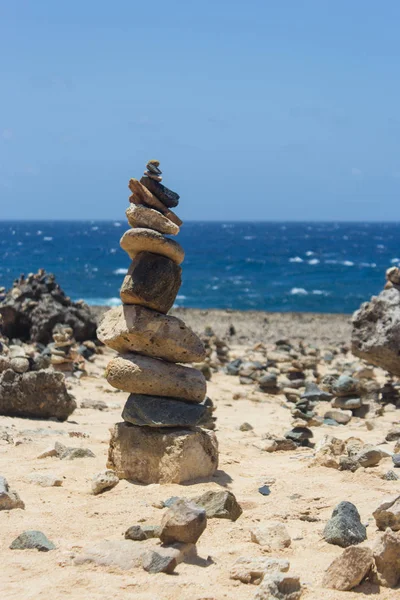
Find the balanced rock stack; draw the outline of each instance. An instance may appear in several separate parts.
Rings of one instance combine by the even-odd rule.
[[[171,209],[178,205],[179,196],[161,184],[161,173],[158,160],[147,163],[147,170],[141,180],[131,179],[128,184],[132,193],[126,214],[131,227],[121,238],[120,245],[128,254],[132,261],[120,291],[122,305],[107,312],[98,330],[98,337],[104,344],[120,353],[107,365],[106,378],[111,385],[130,394],[122,413],[123,422],[115,425],[111,433],[108,464],[120,477],[146,483],[178,483],[212,475],[219,464],[216,435],[198,426],[210,420],[210,401],[206,397],[206,383],[203,372],[180,363],[199,363],[205,359],[205,349],[199,337],[179,319],[166,314],[172,306],[181,284],[181,264],[184,258],[184,248],[164,234],[176,235],[182,222]]]

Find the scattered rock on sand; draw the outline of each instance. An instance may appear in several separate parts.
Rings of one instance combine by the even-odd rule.
[[[386,587],[395,588],[400,581],[400,533],[395,533],[388,528],[376,541],[373,547],[373,554],[375,562],[375,578],[378,584]]]
[[[197,556],[196,546],[192,543],[177,543],[167,547],[160,547],[155,550],[150,550],[143,554],[142,561],[142,565],[145,570],[150,573],[159,573],[161,572],[171,574],[179,563]]]
[[[237,559],[230,569],[230,578],[245,583],[259,584],[266,574],[272,571],[287,572],[290,567],[290,563],[285,559],[281,559],[265,557],[252,557],[242,556]]]
[[[147,539],[155,538],[159,538],[161,531],[161,527],[152,525],[134,525],[127,529],[124,535],[125,539],[128,539],[136,541],[143,541]]]
[[[274,550],[281,550],[290,546],[291,544],[291,539],[285,525],[279,522],[272,522],[256,527],[251,530],[251,540],[269,551]]]
[[[217,490],[219,491],[210,490],[199,496],[191,500],[199,506],[205,509],[207,518],[220,518],[229,519],[233,521],[237,520],[243,512],[233,493],[227,490]]]
[[[46,552],[55,549],[55,545],[50,541],[48,539],[42,532],[38,531],[30,530],[31,531],[26,531],[19,535],[11,544],[9,548],[13,550],[17,549],[19,550],[26,549],[36,549],[39,551]]]
[[[373,515],[375,519],[378,529],[382,530],[386,530],[388,527],[394,531],[400,531],[400,495],[384,502],[374,511]]]
[[[207,518],[205,509],[201,508],[193,502],[185,499],[180,499],[171,506],[165,514],[162,520],[160,538],[163,543],[168,544],[176,542],[191,543],[195,544],[207,526]]]
[[[275,572],[266,574],[260,585],[254,598],[254,600],[299,600],[302,594],[302,589],[299,576]]]
[[[20,498],[16,491],[10,490],[9,485],[7,481],[4,477],[0,476],[0,510],[9,510],[17,508],[25,509],[25,504]]]
[[[77,555],[74,560],[75,565],[80,565],[89,562],[101,566],[117,567],[123,570],[131,570],[140,567],[142,563],[142,559],[143,549],[140,544],[136,545],[129,540],[105,540],[97,543],[91,546],[84,548],[81,554]]]
[[[107,469],[95,475],[92,480],[91,484],[92,494],[96,495],[113,488],[119,483],[119,479],[115,472],[109,469]]]
[[[31,483],[43,487],[58,487],[62,486],[63,478],[56,475],[52,473],[46,472],[33,472],[27,476],[27,480]]]
[[[343,553],[332,562],[325,573],[322,583],[323,587],[344,591],[350,590],[359,585],[370,571],[374,561],[372,551],[369,547],[352,546],[345,549]]]
[[[323,536],[328,543],[337,545],[345,548],[352,545],[362,543],[367,537],[366,527],[361,523],[360,516],[355,505],[350,502],[343,501],[333,510],[332,517],[327,523],[323,532]]]

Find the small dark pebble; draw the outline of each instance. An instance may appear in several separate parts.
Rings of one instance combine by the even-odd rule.
[[[266,496],[270,495],[271,491],[269,486],[265,485],[263,485],[258,490],[261,495]]]

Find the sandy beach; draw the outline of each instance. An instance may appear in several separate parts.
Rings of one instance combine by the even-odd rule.
[[[0,442],[0,471],[24,501],[26,509],[3,512],[0,548],[2,567],[2,598],[15,599],[110,598],[215,600],[234,597],[252,599],[258,587],[229,578],[231,567],[239,557],[280,557],[290,561],[290,571],[300,576],[306,599],[350,600],[373,594],[377,600],[396,599],[398,592],[366,583],[350,592],[340,592],[323,588],[321,583],[325,570],[342,549],[323,540],[322,531],[334,508],[340,501],[347,500],[355,503],[367,528],[369,545],[379,535],[372,513],[384,498],[399,492],[399,482],[381,479],[392,466],[390,457],[386,458],[376,467],[349,472],[314,465],[315,449],[301,446],[295,450],[269,453],[262,450],[262,437],[269,433],[278,436],[290,429],[293,419],[284,395],[269,395],[257,390],[257,385],[241,385],[237,376],[229,376],[219,369],[208,383],[208,394],[216,404],[216,429],[220,453],[219,468],[212,480],[184,485],[139,485],[123,480],[113,489],[97,496],[91,495],[91,477],[106,467],[110,427],[118,421],[127,395],[112,388],[104,378],[104,368],[114,352],[106,348],[88,367],[88,376],[78,380],[70,378],[67,385],[79,404],[76,410],[65,423],[4,417],[0,417],[0,429],[7,428],[9,438]],[[140,568],[125,571],[117,567],[75,562],[90,547],[103,540],[122,540],[127,527],[137,524],[159,525],[165,509],[158,508],[160,502],[172,496],[192,498],[209,489],[228,489],[234,493],[243,510],[242,516],[235,522],[225,519],[209,519],[207,528],[198,543],[198,557],[193,564],[181,563],[173,575],[147,573]],[[362,364],[349,354],[343,354],[342,349],[349,346],[349,315],[242,313],[238,312],[185,310],[174,311],[200,334],[209,325],[222,337],[232,325],[236,332],[226,338],[231,360],[239,356],[259,360],[277,340],[305,341],[323,352],[328,348],[340,350],[331,365],[322,362],[318,367],[320,373]],[[385,434],[399,419],[389,408],[367,428],[367,420],[355,417],[345,426],[323,426],[312,428],[316,445],[327,434],[344,440],[353,436],[392,451],[394,443],[385,443]],[[270,551],[251,541],[250,529],[269,521],[284,523],[292,539],[289,548]],[[57,547],[46,554],[35,550],[9,551],[9,545],[16,536],[26,529],[42,530]],[[67,446],[80,446],[91,449],[96,457],[60,461],[58,457],[38,458],[56,440]],[[62,486],[45,488],[30,483],[27,476],[36,472],[54,473],[62,479]],[[100,401],[104,410],[81,407],[85,401]],[[159,540],[152,539],[137,543],[144,549],[157,547]],[[262,496],[257,489],[266,483],[271,495]],[[254,428],[249,431],[239,430],[244,421]],[[375,368],[376,377],[382,377],[383,372]]]

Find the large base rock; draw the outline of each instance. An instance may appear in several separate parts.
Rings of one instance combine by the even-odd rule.
[[[168,431],[145,427],[135,426],[123,422],[117,424],[112,428],[107,467],[113,469],[120,479],[128,479],[147,484],[154,483],[181,483],[199,478],[211,477],[217,468],[218,464],[218,450],[217,439],[213,433],[199,428],[193,430],[173,428]]]
[[[365,303],[354,314],[352,322],[353,326],[352,333],[352,353],[372,364],[387,370],[394,375],[400,376],[400,291],[395,287],[382,291],[377,297],[373,297],[370,302]]]
[[[34,418],[56,418],[62,421],[66,420],[76,408],[76,401],[68,394],[65,384],[64,375],[49,369],[38,371],[32,371],[21,374],[17,373],[11,369],[7,369],[0,375],[0,415]]]

